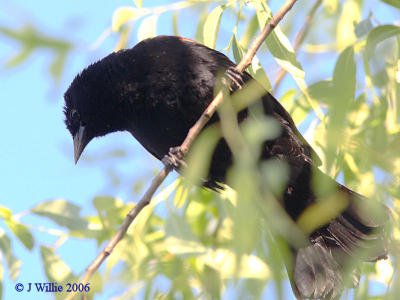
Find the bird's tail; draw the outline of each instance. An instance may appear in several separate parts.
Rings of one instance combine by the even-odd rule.
[[[297,297],[301,299],[335,299],[339,297],[345,285],[356,286],[359,278],[356,266],[361,260],[368,261],[374,261],[387,257],[386,225],[389,214],[386,207],[380,206],[377,210],[383,210],[376,215],[365,209],[368,199],[338,184],[339,191],[348,198],[348,205],[344,211],[326,225],[313,232],[310,236],[311,245],[293,251],[294,259],[292,277],[292,284]]]

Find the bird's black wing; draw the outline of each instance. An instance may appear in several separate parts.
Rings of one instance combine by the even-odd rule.
[[[279,123],[282,131],[281,135],[273,140],[265,143],[261,159],[268,159],[274,157],[281,158],[297,169],[300,170],[304,164],[310,164],[316,166],[321,165],[321,160],[309,144],[300,133],[296,127],[292,118],[282,105],[268,92],[263,88],[261,84],[252,84],[252,88],[260,89],[260,93],[265,95],[260,100],[266,115],[270,116]],[[230,70],[236,66],[226,55],[190,40],[181,41],[186,44],[192,54],[189,56],[195,58],[195,63],[197,70],[203,70],[195,74],[209,74],[205,78],[215,77],[210,82],[216,83],[216,78],[223,70],[234,83],[230,89],[233,94],[238,88],[238,82],[243,84],[244,89],[250,82],[256,80],[247,72],[235,73],[233,79]],[[226,182],[226,171],[232,163],[232,157],[229,148],[223,138],[218,144],[213,155],[209,175],[204,185],[213,189],[218,188],[218,182]],[[194,103],[189,102],[186,98],[182,106],[184,113],[182,118],[193,117],[193,113],[189,113],[193,107],[200,111],[205,109],[212,99],[212,93],[214,86],[208,85],[210,99]],[[245,120],[248,116],[247,108],[239,113],[238,118],[239,122]],[[217,121],[219,117],[213,117],[209,124]],[[197,80],[196,85],[198,89],[201,85],[201,80]]]
[[[289,114],[276,98],[266,91],[266,93],[262,99],[264,110],[267,114],[271,114],[273,118],[279,122],[284,132],[282,136],[275,141],[275,150],[274,155],[280,156],[280,154],[285,156],[289,154],[294,158],[297,157],[302,159],[316,166],[320,166],[322,162],[318,155],[311,146],[305,139],[298,130],[293,120]],[[246,82],[254,79],[247,72],[243,72],[243,80]],[[283,153],[279,152],[283,151]]]
[[[284,132],[284,138],[276,140],[276,145],[281,144],[281,147],[275,149],[277,155],[281,154],[285,156],[290,153],[295,157],[302,157],[302,159],[316,166],[320,166],[322,162],[317,154],[301,134],[298,130],[292,118],[286,110],[275,97],[274,97],[259,84],[258,86],[253,86],[254,88],[261,89],[266,93],[262,98],[263,107],[266,114],[271,116],[279,122]],[[236,66],[228,57],[221,53],[212,49],[210,49],[201,44],[197,44],[198,47],[207,48],[217,62],[216,64],[225,69],[225,71]],[[243,71],[239,80],[245,83],[245,84],[255,80],[248,72]],[[284,150],[284,153],[279,153],[279,149]],[[234,81],[238,81],[236,78],[230,78]],[[235,85],[232,90],[236,90]]]

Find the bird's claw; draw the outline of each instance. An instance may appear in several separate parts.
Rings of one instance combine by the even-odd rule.
[[[234,91],[242,88],[244,84],[244,82],[242,78],[243,74],[234,67],[230,67],[225,71],[225,75],[228,80],[225,79],[225,77],[223,83],[229,86],[229,91],[231,92],[235,92]],[[228,85],[228,82],[231,83]]]
[[[175,169],[181,169],[182,167],[186,168],[187,166],[183,159],[184,158],[184,154],[180,147],[171,147],[168,154],[164,156],[162,160],[163,164],[167,166],[171,166]]]

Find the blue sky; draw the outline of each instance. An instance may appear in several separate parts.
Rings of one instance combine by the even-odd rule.
[[[83,160],[75,167],[73,160],[72,140],[64,125],[62,111],[63,101],[62,96],[70,81],[84,66],[110,52],[116,42],[112,38],[94,51],[89,47],[103,31],[110,25],[112,12],[121,5],[131,5],[132,1],[102,1],[101,5],[96,1],[0,1],[0,26],[18,28],[28,23],[32,23],[47,34],[57,36],[64,36],[69,40],[77,43],[79,51],[73,51],[67,62],[66,72],[59,83],[54,82],[47,70],[51,59],[51,53],[44,51],[37,52],[27,61],[16,68],[6,70],[0,67],[0,97],[1,101],[0,118],[1,134],[3,142],[0,148],[1,171],[1,189],[0,204],[9,207],[16,213],[26,210],[45,200],[64,198],[83,207],[83,215],[91,211],[90,203],[93,197],[104,193],[111,180],[105,171],[112,164],[118,164],[118,160],[109,159],[101,160],[98,167],[91,167]],[[88,153],[101,156],[110,145],[123,146],[132,151],[126,170],[135,170],[139,167],[149,173],[159,164],[151,156],[147,155],[128,134],[119,133],[111,136],[106,140],[97,140],[86,149]],[[71,239],[58,252],[75,273],[82,271],[98,251],[95,243],[85,242]],[[18,241],[14,240],[13,247],[15,255],[24,262],[17,282],[46,281],[37,247],[31,252],[25,249]],[[0,35],[0,58],[2,66],[19,49],[19,45]],[[27,293],[15,294],[14,283],[7,280],[9,275],[5,274],[3,299],[32,299],[38,296]],[[37,245],[54,243],[54,237],[34,230]],[[24,224],[46,225],[44,218],[28,216],[21,219]],[[113,195],[123,197],[132,191],[117,189]],[[125,180],[134,180],[134,175],[126,173]],[[75,253],[86,253],[81,257]]]
[[[134,4],[132,0],[104,1],[93,0],[77,1],[52,1],[48,0],[28,1],[18,0],[10,1],[2,0],[0,4],[0,26],[18,28],[32,22],[40,30],[50,35],[63,36],[68,40],[76,43],[79,51],[73,51],[67,62],[66,72],[59,83],[54,82],[47,70],[51,59],[51,52],[39,51],[17,68],[9,69],[0,68],[0,123],[2,142],[0,149],[1,173],[1,187],[0,204],[11,208],[14,213],[20,213],[45,200],[64,198],[83,207],[83,215],[91,212],[91,199],[97,195],[107,193],[126,199],[132,199],[132,192],[129,185],[112,186],[112,176],[106,172],[113,166],[124,182],[133,182],[137,177],[148,176],[161,165],[141,148],[137,142],[126,133],[111,134],[105,139],[99,139],[89,145],[85,151],[96,159],[96,163],[85,161],[84,156],[76,167],[73,162],[72,138],[64,127],[62,110],[63,102],[62,96],[69,83],[81,68],[111,52],[116,42],[112,37],[94,51],[90,46],[106,28],[110,26],[112,13],[118,6]],[[80,272],[95,255],[98,251],[95,243],[85,242],[71,239],[58,252],[74,272]],[[41,265],[40,255],[36,247],[32,253],[26,249],[14,239],[13,247],[15,255],[24,262],[17,282],[46,281]],[[19,45],[0,35],[0,60],[1,66],[18,50]],[[22,293],[17,295],[14,289],[14,284],[5,276],[3,299],[34,299],[33,295]],[[107,151],[113,149],[114,144],[119,148],[127,149],[130,159],[122,162],[117,159],[106,157]],[[54,238],[46,234],[38,234],[34,229],[37,244],[55,242]],[[45,219],[28,216],[22,219],[23,223],[39,225],[44,223]],[[79,257],[71,251],[86,254]]]

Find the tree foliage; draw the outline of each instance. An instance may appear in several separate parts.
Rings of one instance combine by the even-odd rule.
[[[391,253],[390,260],[362,266],[363,279],[353,296],[358,299],[393,299],[400,293],[398,245],[400,238],[399,220],[400,205],[400,27],[391,20],[378,20],[365,2],[358,0],[299,1],[284,21],[267,39],[248,71],[269,90],[274,90],[323,161],[322,169],[332,177],[364,195],[388,205],[393,215]],[[189,154],[188,179],[179,178],[163,188],[135,221],[125,237],[107,260],[105,268],[92,279],[89,299],[95,298],[109,285],[120,293],[115,299],[141,298],[153,299],[234,298],[263,298],[267,287],[274,286],[278,298],[282,299],[289,295],[284,286],[286,279],[282,257],[288,247],[274,236],[279,234],[295,240],[303,237],[282,212],[265,186],[279,187],[286,170],[285,166],[266,161],[260,168],[256,164],[259,148],[266,134],[274,134],[274,125],[254,110],[257,118],[244,124],[237,132],[222,132],[229,142],[229,135],[240,136],[246,147],[240,147],[234,139],[230,142],[236,161],[229,175],[229,189],[220,194],[197,187],[192,181],[207,168],[213,145],[222,133],[212,126],[202,133]],[[134,1],[135,5],[119,8],[110,14],[109,37],[117,40],[114,50],[132,46],[134,41],[161,34],[181,34],[224,52],[238,62],[246,51],[252,39],[272,16],[270,5],[266,0],[228,1],[183,0],[152,7],[151,2]],[[17,214],[6,207],[0,207],[0,217],[8,227],[0,232],[0,250],[4,259],[0,271],[7,265],[9,277],[15,281],[23,264],[13,253],[11,243],[21,243],[28,249],[40,247],[44,271],[49,281],[64,282],[77,281],[80,274],[74,274],[57,253],[65,240],[73,238],[96,241],[99,247],[111,238],[136,200],[97,196],[92,201],[96,214],[82,215],[79,207],[61,198],[40,203],[27,212],[53,222],[45,230],[59,238],[53,246],[38,245],[34,238],[41,232],[34,232]],[[6,67],[14,67],[24,61],[34,52],[48,47],[55,55],[49,68],[55,79],[61,78],[65,65],[65,59],[74,48],[72,43],[61,38],[50,37],[31,26],[22,29],[0,28],[0,34],[20,43],[20,52],[6,63]],[[374,3],[395,11],[392,15],[400,16],[399,5],[396,0],[381,0]],[[386,287],[378,294],[372,294],[368,287],[378,280]],[[289,73],[282,82],[275,84],[278,72]],[[237,95],[237,102],[250,97]],[[229,116],[222,122],[229,122]]]

